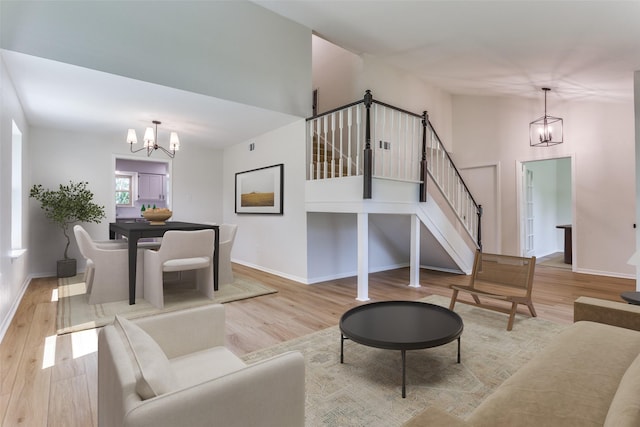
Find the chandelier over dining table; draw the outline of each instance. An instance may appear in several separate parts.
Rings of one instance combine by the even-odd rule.
[[[130,149],[133,154],[146,149],[148,157],[155,151],[159,149],[171,158],[174,158],[176,151],[179,151],[180,144],[177,132],[171,132],[169,140],[169,150],[158,144],[157,137],[157,127],[162,122],[155,120],[151,122],[155,125],[155,129],[152,127],[147,127],[144,134],[143,141],[143,147],[134,150],[132,146],[138,142],[135,129],[128,129],[127,141],[130,145]]]

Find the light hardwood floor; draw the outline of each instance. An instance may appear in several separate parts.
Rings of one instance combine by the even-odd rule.
[[[97,356],[95,352],[96,331],[56,336],[55,331],[56,302],[53,298],[57,284],[55,277],[32,281],[0,346],[0,420],[3,426],[97,426]],[[252,277],[279,291],[275,294],[226,304],[227,323],[226,328],[227,345],[237,354],[241,355],[337,324],[341,315],[348,309],[362,303],[355,300],[356,292],[356,277],[307,286],[242,266],[234,265],[234,272]],[[579,274],[567,270],[539,265],[536,269],[533,299],[539,317],[558,322],[570,323],[572,319],[572,303],[578,297],[583,295],[619,301],[620,292],[635,290],[635,280]],[[467,276],[421,270],[421,288],[408,288],[409,268],[404,268],[387,272],[372,274],[369,280],[371,301],[398,299],[413,300],[434,294],[450,297],[449,284],[467,282]],[[525,307],[518,317],[528,315]]]

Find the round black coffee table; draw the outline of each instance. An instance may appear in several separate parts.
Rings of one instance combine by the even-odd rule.
[[[634,292],[628,291],[630,292],[622,292],[621,294],[621,298],[625,301],[630,304],[636,305],[640,305],[640,292]]]
[[[400,350],[402,359],[402,398],[406,397],[406,350],[422,349],[440,346],[458,339],[458,349],[457,362],[460,363],[460,337],[463,331],[463,322],[459,315],[448,309],[440,306],[427,303],[410,301],[384,301],[359,306],[349,310],[342,315],[339,325],[341,332],[341,364],[344,360],[344,339],[350,339],[360,344],[383,349]]]

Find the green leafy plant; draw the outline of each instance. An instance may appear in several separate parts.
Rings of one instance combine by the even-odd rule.
[[[42,185],[38,184],[33,186],[30,191],[30,197],[35,199],[40,202],[46,217],[62,229],[64,235],[67,241],[64,252],[64,260],[68,259],[68,250],[70,243],[69,226],[76,222],[90,222],[99,223],[105,217],[104,206],[97,205],[93,201],[93,193],[87,188],[88,182],[76,182],[70,181],[68,185],[60,185],[58,190],[44,189]]]

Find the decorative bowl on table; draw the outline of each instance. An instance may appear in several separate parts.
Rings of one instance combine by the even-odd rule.
[[[172,216],[172,211],[166,208],[156,208],[154,209],[148,209],[143,212],[143,217],[148,220],[151,225],[164,225],[166,220]]]

